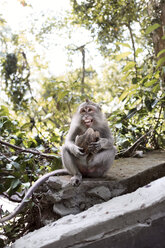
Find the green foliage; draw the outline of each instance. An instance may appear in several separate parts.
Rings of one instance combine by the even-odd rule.
[[[17,194],[20,194],[20,197],[23,197],[22,192],[28,188],[29,188],[32,183],[37,180],[39,176],[45,173],[56,169],[61,168],[61,161],[58,148],[54,146],[54,142],[58,147],[59,139],[59,135],[53,140],[53,144],[50,140],[43,139],[40,134],[36,136],[31,133],[30,129],[27,129],[28,123],[23,124],[17,121],[13,118],[11,118],[11,114],[7,106],[1,105],[0,108],[0,142],[4,140],[13,145],[25,148],[36,149],[44,153],[50,153],[55,155],[55,159],[46,159],[42,157],[34,155],[30,153],[23,153],[18,150],[8,146],[0,144],[0,175],[1,179],[0,184],[0,195],[6,194],[10,198]],[[27,221],[23,222],[24,217],[17,220],[18,228],[14,229],[15,223],[13,222],[7,223],[4,227],[5,234],[8,238],[7,242],[13,240],[14,242],[16,235],[17,237],[21,230],[25,230],[26,222]],[[20,221],[22,224],[22,228],[20,225]],[[26,131],[24,130],[26,125]]]
[[[163,136],[165,131],[163,126],[164,112],[164,86],[163,71],[165,61],[163,55],[165,46],[157,55],[159,59],[157,62],[150,58],[150,54],[153,49],[149,35],[162,26],[159,22],[161,8],[158,12],[159,7],[155,8],[151,5],[154,10],[154,15],[155,19],[148,16],[147,6],[145,1],[119,1],[87,1],[80,2],[76,1],[72,1],[73,11],[73,23],[83,25],[90,30],[97,40],[101,50],[105,57],[108,55],[114,62],[116,72],[114,77],[112,62],[109,68],[111,75],[109,72],[105,74],[108,78],[107,88],[115,98],[114,102],[118,101],[118,107],[111,106],[116,110],[110,114],[109,120],[116,128],[112,128],[116,134],[116,138],[119,149],[124,149],[132,145],[135,141],[152,127],[154,131],[150,140],[143,145],[142,149],[151,149],[164,147],[164,141]],[[148,43],[144,50],[144,40],[141,47],[144,36]],[[127,40],[130,35],[131,47]],[[112,50],[114,54],[109,56]],[[158,38],[163,39],[163,37]],[[119,76],[117,71],[119,71]]]
[[[27,62],[26,55],[22,52],[18,52],[17,54],[15,53],[8,53],[2,64],[2,74],[4,77],[5,85],[5,89],[7,93],[8,96],[13,104],[13,108],[16,110],[22,110],[27,108],[27,103],[28,105],[29,100],[26,96],[27,92],[30,91],[30,86],[29,82],[30,70],[29,66]]]
[[[73,23],[83,25],[91,31],[92,35],[98,39],[100,46],[100,48],[104,55],[109,55],[113,49],[114,52],[115,48],[112,44],[116,42],[120,42],[115,44],[121,44],[125,39],[124,35],[126,30],[129,30],[129,27],[138,22],[139,16],[143,13],[144,3],[143,1],[132,1],[134,0],[125,1],[119,0],[115,1],[111,0],[101,1],[92,0],[82,1],[79,5],[78,1],[71,0],[73,8]]]
[[[149,34],[155,30],[160,27],[160,24],[156,23],[150,26],[146,29],[146,34]]]

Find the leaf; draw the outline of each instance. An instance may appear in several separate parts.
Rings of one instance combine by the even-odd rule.
[[[6,169],[9,170],[11,170],[12,166],[12,163],[7,163],[6,165]]]
[[[123,72],[125,72],[131,69],[135,66],[135,62],[131,61],[133,62],[128,62],[125,67],[124,66]]]
[[[125,75],[120,79],[123,81],[125,81],[130,74],[132,74],[132,71],[127,71]]]
[[[161,85],[157,84],[153,87],[152,91],[153,93],[157,93],[159,91],[160,87],[160,86]]]
[[[53,113],[48,113],[47,115],[42,118],[42,120],[45,120],[53,116]]]
[[[14,189],[21,183],[19,179],[16,179],[12,181],[11,186],[11,187],[9,188]]]
[[[30,186],[30,182],[25,182],[27,183],[23,183],[21,184],[25,187],[23,188],[29,188]]]
[[[125,47],[131,48],[131,46],[127,43],[116,42],[116,45],[121,45]]]
[[[10,158],[14,161],[19,157],[17,156],[15,156],[15,155]]]
[[[165,53],[165,49],[162,49],[157,55],[158,58],[161,54]]]
[[[125,52],[123,53],[122,53],[118,55],[116,55],[116,60],[119,61],[122,59],[126,58],[127,57],[132,53],[130,52]]]
[[[4,124],[3,122],[0,122],[0,128],[2,128]]]
[[[25,131],[31,129],[29,128],[33,125],[31,124],[33,123],[30,122],[26,123],[21,126],[21,130]]]
[[[161,26],[160,24],[156,23],[153,25],[149,26],[146,30],[146,34],[148,35],[149,34]]]
[[[9,179],[13,178],[11,179],[16,178],[14,176],[10,175],[8,176],[4,177]]]
[[[155,99],[151,106],[153,108],[156,106],[159,101],[159,99]]]
[[[11,163],[16,169],[20,169],[20,164],[16,162],[11,162]]]
[[[127,96],[131,96],[133,94],[137,92],[137,88],[140,86],[137,85],[132,85],[131,87],[125,90],[119,98],[120,101],[123,101]]]
[[[136,55],[137,57],[139,53],[143,52],[143,49],[141,48],[137,48],[135,53]]]
[[[162,58],[158,60],[156,68],[160,67],[165,61],[165,56],[163,57]]]
[[[119,98],[120,101],[123,101],[127,96],[129,92],[128,91],[124,91]]]
[[[165,75],[165,66],[162,66],[162,73],[164,73]]]
[[[149,87],[153,85],[153,84],[157,82],[157,79],[152,79],[154,80],[151,80],[145,83],[144,84],[145,87]]]
[[[121,129],[122,127],[122,123],[118,123],[116,125],[115,123],[115,127],[118,129]]]
[[[132,117],[136,114],[137,110],[138,109],[134,108],[132,109],[131,109],[126,117],[126,119],[130,119]]]
[[[58,93],[58,101],[59,101],[65,97],[69,92],[68,90],[66,91],[62,91]]]

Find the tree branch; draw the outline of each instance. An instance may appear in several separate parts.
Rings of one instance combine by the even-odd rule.
[[[133,52],[135,67],[134,65],[136,77],[137,79],[137,68],[136,53],[135,45],[132,29],[130,23],[127,23],[126,26],[128,27],[130,34],[132,44]]]
[[[140,137],[134,144],[124,151],[117,153],[116,157],[117,155],[117,157],[120,156],[131,156],[135,150],[140,144],[153,130],[152,127],[148,132]]]
[[[37,150],[28,149],[24,148],[14,145],[2,140],[1,138],[0,140],[0,144],[13,148],[15,150],[17,150],[24,153],[29,153],[43,157],[48,158],[56,158],[56,157],[55,155],[43,153]]]

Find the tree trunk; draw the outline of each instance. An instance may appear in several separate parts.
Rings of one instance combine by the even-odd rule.
[[[165,36],[165,0],[150,0],[148,4],[148,11],[150,18],[151,16],[152,24],[159,23],[161,26],[155,30],[153,31],[152,38],[154,46],[155,54],[157,60],[162,59],[160,58],[165,57],[165,52],[158,57],[157,56],[160,51],[164,49],[165,49],[165,39],[162,39],[163,36]],[[162,70],[162,86],[165,91],[165,70]],[[165,63],[163,63],[162,65],[162,69],[165,65]]]

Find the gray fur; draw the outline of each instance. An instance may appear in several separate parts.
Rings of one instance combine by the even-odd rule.
[[[68,134],[65,143],[62,148],[62,158],[63,166],[67,169],[69,173],[73,175],[72,181],[73,185],[77,185],[81,182],[82,176],[89,177],[100,177],[104,176],[109,169],[113,163],[115,157],[116,149],[114,145],[113,137],[108,126],[108,123],[100,109],[99,105],[88,100],[80,105],[77,111],[72,120]],[[75,140],[77,135],[81,135],[89,128],[85,126],[82,121],[85,117],[92,116],[93,120],[91,128],[100,133],[100,137],[99,141],[90,143],[89,148],[95,153],[91,156],[89,160],[87,159],[87,155],[83,154],[81,149],[75,144]],[[81,110],[84,108],[90,108],[91,105],[96,110],[92,113],[81,114]],[[76,179],[74,182],[74,177]]]

